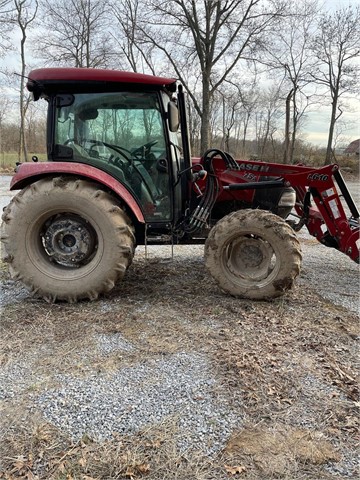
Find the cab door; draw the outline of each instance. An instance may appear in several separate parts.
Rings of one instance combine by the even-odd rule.
[[[57,101],[54,139],[53,160],[67,159],[95,166],[109,173],[126,186],[136,199],[143,212],[147,222],[170,223],[173,219],[173,180],[172,157],[177,154],[175,145],[170,141],[160,92],[128,92],[77,93],[71,96],[73,100],[64,105]]]

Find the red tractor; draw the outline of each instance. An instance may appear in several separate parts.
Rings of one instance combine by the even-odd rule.
[[[185,112],[186,108],[182,86],[172,79],[125,72],[91,69],[51,68],[34,70],[30,73],[27,85],[35,100],[42,98],[48,102],[47,139],[48,161],[18,164],[10,189],[20,191],[4,210],[2,234],[3,249],[13,277],[22,281],[33,292],[49,301],[62,300],[73,302],[83,298],[96,299],[100,293],[109,292],[130,266],[137,245],[170,243],[177,244],[205,243],[205,264],[222,290],[236,296],[257,299],[278,297],[291,287],[300,270],[301,254],[295,231],[303,225],[324,245],[335,248],[359,262],[359,214],[336,164],[318,168],[247,161],[236,161],[227,153],[212,148],[197,159],[191,159]],[[294,208],[299,221],[291,224],[286,219]]]

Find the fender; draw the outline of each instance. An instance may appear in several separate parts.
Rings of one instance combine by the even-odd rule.
[[[77,177],[81,176],[95,181],[111,189],[128,207],[140,223],[145,223],[144,216],[140,207],[130,192],[121,183],[105,172],[95,167],[79,163],[67,162],[41,162],[39,163],[23,163],[18,166],[10,184],[10,190],[18,190],[46,176],[57,174],[66,174],[73,175]]]

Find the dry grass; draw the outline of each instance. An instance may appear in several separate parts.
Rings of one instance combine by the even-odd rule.
[[[1,363],[5,368],[23,361],[29,368],[29,376],[18,380],[24,384],[14,397],[1,402],[3,430],[0,479],[98,480],[146,478],[150,480],[172,479],[189,480],[238,478],[251,479],[320,479],[335,478],[330,465],[346,467],[349,456],[354,458],[357,447],[358,410],[357,355],[358,324],[356,316],[323,300],[314,293],[295,288],[293,292],[275,302],[254,302],[238,300],[222,294],[205,272],[200,258],[190,257],[180,262],[145,261],[140,254],[128,274],[126,280],[104,299],[96,303],[62,304],[48,305],[40,301],[28,299],[5,308],[2,316]],[[67,435],[44,421],[40,412],[30,408],[33,396],[57,383],[56,374],[65,373],[84,377],[95,371],[106,374],[137,362],[181,352],[200,352],[210,359],[219,389],[244,422],[232,435],[224,451],[211,459],[194,452],[180,453],[176,444],[177,418],[173,416],[131,436],[117,435],[111,440],[100,443],[86,437],[75,443]],[[135,347],[132,351],[110,353],[104,357],[95,347],[96,334],[121,335]]]
[[[283,476],[290,472],[295,472],[301,464],[321,465],[329,461],[339,461],[340,457],[331,443],[325,439],[322,433],[285,426],[281,424],[266,427],[262,426],[245,428],[240,433],[235,433],[229,441],[226,449],[226,453],[244,463],[248,463],[247,459],[251,458],[254,463],[265,479],[275,476]]]

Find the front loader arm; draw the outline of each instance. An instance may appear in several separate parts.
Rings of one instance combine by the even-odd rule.
[[[339,166],[335,164],[317,168],[300,165],[288,165],[250,161],[238,161],[239,171],[224,169],[220,175],[222,182],[222,190],[229,195],[232,191],[263,188],[267,183],[266,188],[275,188],[281,185],[290,186],[296,191],[296,202],[295,207],[296,213],[299,218],[299,225],[306,225],[309,233],[326,246],[335,248],[349,256],[355,262],[359,263],[360,234],[359,213],[357,208],[339,170]],[[244,184],[244,180],[240,183],[236,183],[236,178],[241,170],[243,178],[243,171],[249,172],[255,180]],[[263,182],[262,186],[258,180],[262,175],[276,179],[270,182]],[[219,162],[216,169],[219,175]]]
[[[355,262],[359,263],[360,232],[359,213],[349,191],[337,166],[333,165],[323,168],[330,173],[320,173],[316,170],[306,175],[306,183],[304,189],[303,178],[291,175],[285,177],[297,193],[297,200],[295,208],[301,222],[305,224],[310,234],[320,242],[327,246],[335,248],[349,256]]]

